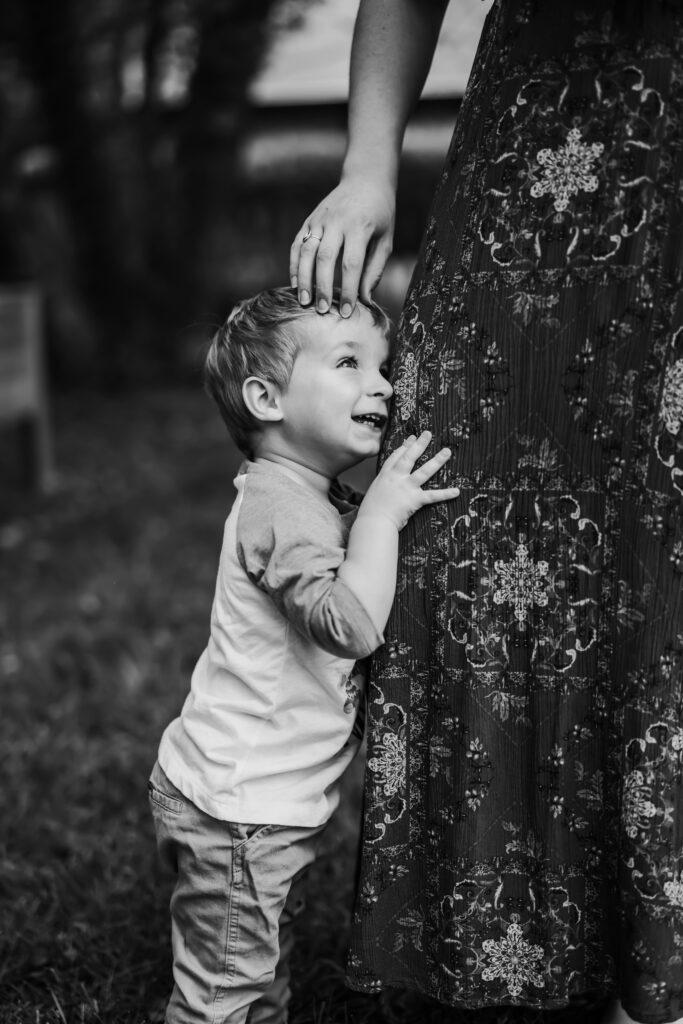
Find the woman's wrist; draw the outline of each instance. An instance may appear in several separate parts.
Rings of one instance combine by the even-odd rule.
[[[375,183],[377,186],[393,193],[396,191],[400,156],[398,152],[394,155],[387,149],[383,147],[372,147],[362,148],[360,152],[353,151],[350,146],[342,164],[341,181],[358,180]]]

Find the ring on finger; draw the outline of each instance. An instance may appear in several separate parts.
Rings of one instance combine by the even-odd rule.
[[[309,239],[313,238],[319,241],[322,241],[322,236],[317,236],[319,235],[314,234],[312,230],[309,230],[303,237],[302,244],[307,242]]]

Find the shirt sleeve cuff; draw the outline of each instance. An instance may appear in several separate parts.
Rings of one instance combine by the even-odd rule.
[[[366,657],[384,643],[384,636],[376,627],[362,603],[343,581],[336,578],[322,614],[313,618],[312,633],[315,642],[329,652],[337,656],[356,659]]]

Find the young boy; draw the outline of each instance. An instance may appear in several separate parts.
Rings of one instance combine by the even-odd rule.
[[[359,305],[351,317],[343,320],[336,306],[325,317],[299,305],[294,289],[268,290],[240,304],[213,340],[206,362],[206,379],[232,437],[249,460],[235,481],[237,497],[226,523],[207,648],[198,660],[183,711],[165,730],[149,788],[160,854],[178,875],[171,906],[175,985],[166,1016],[167,1024],[243,1024],[281,1024],[287,1016],[291,923],[301,905],[301,880],[315,858],[319,835],[339,802],[339,779],[358,749],[361,737],[354,731],[363,681],[353,664],[379,647],[395,590],[399,530],[420,506],[456,497],[457,488],[421,490],[451,456],[446,448],[414,470],[431,436],[410,437],[386,461],[358,507],[348,502],[335,477],[379,451],[393,391],[387,377],[390,351],[387,318],[379,307]]]

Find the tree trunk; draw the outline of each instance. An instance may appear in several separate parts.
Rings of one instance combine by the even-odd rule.
[[[24,13],[26,21],[25,50],[41,100],[47,134],[58,155],[58,184],[73,233],[83,300],[98,333],[93,351],[97,353],[96,365],[84,369],[107,383],[115,382],[139,332],[136,327],[140,313],[139,279],[135,264],[139,262],[131,246],[130,218],[125,203],[125,188],[111,155],[128,142],[121,120],[93,110],[90,100],[91,85],[84,66],[83,53],[85,47],[79,25],[83,14],[78,0],[44,4],[39,0],[25,0]]]
[[[190,272],[188,296],[194,316],[207,317],[217,297],[206,292],[203,264],[206,237],[217,207],[228,208],[235,203],[234,170],[239,138],[248,112],[247,92],[249,84],[259,67],[269,36],[269,15],[279,0],[205,0],[199,7],[198,35],[199,39],[197,66],[192,83],[190,100],[184,114],[180,150],[183,173],[183,248],[189,254],[188,265]]]

